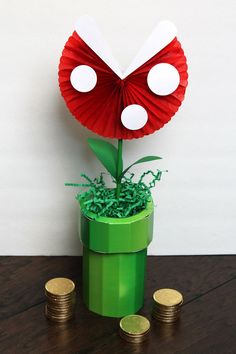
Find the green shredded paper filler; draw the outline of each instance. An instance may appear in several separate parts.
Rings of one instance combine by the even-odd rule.
[[[149,170],[143,173],[137,182],[134,181],[134,174],[129,172],[132,167],[138,164],[162,159],[158,156],[145,156],[139,159],[123,170],[123,160],[122,156],[123,144],[123,140],[119,138],[117,147],[110,143],[99,139],[88,138],[88,144],[90,148],[106,170],[111,178],[116,187],[112,188],[107,187],[103,177],[105,173],[101,173],[98,178],[91,179],[84,173],[81,174],[85,181],[84,183],[66,183],[65,186],[82,187],[88,190],[79,192],[76,196],[84,214],[88,215],[92,213],[97,217],[125,218],[131,216],[133,216],[142,211],[147,207],[147,203],[152,200],[151,194],[151,190],[161,178],[163,172],[159,170],[155,172]],[[145,182],[146,179],[150,182]]]
[[[155,172],[149,170],[142,174],[138,182],[133,182],[134,174],[131,173],[128,178],[127,175],[122,178],[122,180],[119,198],[116,197],[116,188],[107,188],[103,177],[104,173],[101,173],[99,178],[91,179],[85,174],[80,175],[85,179],[85,183],[66,183],[65,186],[83,187],[87,187],[87,191],[79,192],[76,196],[76,198],[79,202],[82,201],[83,209],[82,211],[85,215],[92,212],[98,217],[102,216],[115,218],[119,218],[132,216],[140,212],[146,208],[147,204],[151,199],[151,190],[161,178],[162,171],[158,170]],[[151,177],[151,181],[145,184],[144,180],[147,176]]]

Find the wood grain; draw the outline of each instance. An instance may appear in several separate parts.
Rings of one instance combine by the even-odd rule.
[[[236,353],[236,302],[235,298],[236,290],[236,256],[189,256],[187,257],[148,257],[145,304],[140,313],[145,315],[151,320],[152,328],[149,340],[145,343],[137,345],[127,343],[120,338],[118,334],[119,319],[105,318],[89,312],[83,304],[81,294],[82,284],[81,257],[0,257],[0,353],[6,354],[37,353],[122,354],[131,354],[135,353],[146,354],[170,354],[174,353],[189,354]],[[63,325],[52,324],[44,317],[44,299],[43,288],[45,281],[55,276],[67,276],[74,280],[77,286],[77,306],[75,319]],[[152,320],[151,316],[152,302],[151,297],[156,288],[171,287],[179,290],[183,293],[185,301],[180,322],[174,326],[163,326]]]

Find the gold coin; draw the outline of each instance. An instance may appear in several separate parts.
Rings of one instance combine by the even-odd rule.
[[[51,302],[60,304],[61,303],[69,303],[76,300],[76,298],[74,297],[67,298],[61,299],[63,298],[57,298],[51,297],[47,295],[46,296],[46,300]]]
[[[180,303],[180,304],[173,306],[167,306],[161,305],[157,303],[154,303],[154,307],[153,308],[157,309],[159,311],[163,311],[174,312],[180,310],[181,307],[183,302]]]
[[[174,322],[178,320],[179,318],[179,316],[168,317],[164,317],[156,314],[154,313],[151,315],[156,319],[162,322]]]
[[[169,320],[160,319],[156,318],[157,321],[164,323],[173,323],[177,322],[178,318]]]
[[[120,329],[119,333],[121,338],[127,341],[127,342],[134,343],[140,343],[148,339],[148,335],[150,331],[148,330],[144,335],[138,336],[132,336],[125,333]]]
[[[74,310],[76,308],[74,307],[62,308],[52,307],[47,304],[45,307],[49,310],[55,312],[63,313],[66,312],[70,312]]]
[[[177,318],[180,316],[178,315],[171,316],[170,314],[170,316],[154,313],[153,312],[153,316],[157,318],[170,319]]]
[[[45,289],[48,294],[52,294],[54,296],[63,296],[71,294],[74,290],[75,289],[75,285],[74,282],[67,278],[56,278],[49,280],[45,285]]]
[[[135,338],[133,339],[137,338],[141,338],[146,335],[150,332],[150,329],[145,332],[141,334],[130,334],[126,332],[124,332],[120,327],[120,331],[122,331],[122,332],[126,337]]]
[[[182,311],[180,309],[177,311],[162,311],[158,309],[154,309],[153,312],[160,314],[169,316],[173,316],[178,314]]]
[[[159,304],[163,306],[174,306],[182,304],[183,300],[183,297],[181,293],[176,290],[167,288],[165,289],[160,289],[155,292],[154,291],[153,297],[154,301],[158,304]]]
[[[75,304],[62,305],[54,304],[47,302],[48,307],[57,309],[61,310],[65,310],[71,308],[75,308]]]
[[[47,317],[49,317],[53,319],[60,319],[58,320],[63,319],[68,319],[74,316],[73,315],[73,314],[68,315],[64,316],[59,316],[52,314],[48,312],[47,313]]]
[[[63,310],[72,309],[70,308],[75,308],[75,304],[61,305],[60,306],[56,304],[54,304],[47,302],[48,307],[54,309]]]
[[[153,317],[157,319],[164,320],[174,320],[179,318],[181,316],[171,316],[173,317],[169,316],[171,317],[160,316],[156,314],[152,314]]]
[[[73,317],[73,314],[65,316],[55,316],[54,314],[48,313],[47,312],[47,317],[50,317],[51,319],[60,320],[64,320],[69,319]]]
[[[57,306],[53,306],[47,303],[48,307],[48,308],[53,309],[60,311],[66,311],[72,309],[76,308],[74,307],[76,306],[69,306],[65,307],[59,306],[61,307]]]
[[[68,321],[72,319],[73,317],[62,319],[53,318],[49,316],[46,316],[48,320],[58,323],[63,323]]]
[[[174,306],[167,306],[161,305],[157,303],[156,304],[155,302],[153,307],[159,309],[161,311],[175,311],[179,309],[180,309],[180,308],[182,305],[182,303],[179,304]]]
[[[169,314],[157,312],[154,311],[153,313],[157,315],[157,316],[168,317],[166,318],[171,317],[175,317],[180,315],[180,312],[172,314]]]
[[[49,306],[51,305],[47,304],[47,307],[53,311],[64,312],[71,311],[75,309],[75,306],[63,307]]]
[[[170,310],[174,309],[173,310],[180,307],[183,303],[183,301],[175,305],[164,305],[157,302],[154,302],[154,304],[155,306],[160,308],[164,310],[166,309]]]
[[[55,301],[51,299],[47,298],[46,297],[46,301],[50,306],[63,307],[74,306],[76,304],[76,300],[75,299],[68,301]]]
[[[56,298],[49,296],[46,293],[46,301],[50,301],[51,302],[60,304],[61,303],[69,303],[76,300],[76,298],[75,297],[71,297],[65,298],[64,299],[57,297],[59,298]]]
[[[74,314],[73,313],[66,315],[55,315],[52,313],[46,308],[45,309],[45,313],[46,317],[51,319],[54,320],[64,320],[72,318]]]
[[[148,319],[143,316],[137,315],[130,315],[123,317],[120,321],[120,328],[125,332],[129,334],[143,334],[149,330],[150,328],[150,323]]]
[[[74,311],[72,310],[68,311],[64,311],[64,312],[52,310],[49,308],[47,310],[48,314],[49,313],[56,316],[66,316],[74,313]]]
[[[65,311],[59,311],[49,308],[47,308],[47,312],[48,312],[55,315],[55,316],[59,315],[57,316],[66,316],[66,315],[74,313],[74,310],[73,309]]]
[[[180,309],[173,311],[163,311],[159,309],[154,309],[153,312],[154,312],[166,315],[174,315],[180,313]]]
[[[70,301],[66,301],[62,302],[64,301],[57,302],[59,301],[54,301],[50,299],[46,299],[46,302],[50,305],[58,307],[63,307],[74,306],[76,303],[75,299]]]
[[[75,296],[76,292],[75,294],[75,290],[74,290],[67,294],[62,295],[61,293],[61,295],[57,294],[54,294],[48,291],[47,290],[45,287],[45,295],[51,298],[54,298],[56,300],[62,300],[60,299],[64,300],[69,299]]]
[[[53,295],[46,291],[45,290],[45,294],[47,297],[56,301],[65,301],[70,300],[73,296],[71,294],[63,296],[61,295]]]
[[[170,317],[176,316],[180,314],[180,310],[179,312],[171,313],[167,313],[159,311],[153,311],[153,313],[156,313],[158,315]]]

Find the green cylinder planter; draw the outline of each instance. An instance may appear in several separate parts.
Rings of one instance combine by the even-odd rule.
[[[122,317],[126,315],[135,313],[143,306],[147,248],[152,239],[153,231],[153,203],[149,202],[145,210],[134,216],[126,218],[115,218],[99,217],[95,219],[95,214],[84,215],[81,211],[80,233],[81,241],[83,245],[83,299],[88,309],[103,316],[116,317]]]

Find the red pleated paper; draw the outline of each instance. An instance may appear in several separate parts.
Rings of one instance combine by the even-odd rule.
[[[59,67],[59,82],[61,93],[64,98],[68,108],[74,117],[82,124],[98,135],[110,138],[123,139],[128,139],[139,138],[152,133],[159,129],[170,120],[179,108],[184,98],[188,78],[187,69],[186,58],[179,42],[176,38],[167,46],[145,63],[124,79],[120,79],[104,61],[74,32],[67,42],[61,56]],[[180,83],[178,87],[172,94],[165,96],[161,96],[157,95],[151,91],[147,84],[147,77],[148,73],[153,66],[160,63],[168,63],[174,66],[178,70],[180,77]],[[79,92],[72,87],[70,80],[70,75],[73,69],[79,65],[87,65],[92,67],[96,71],[97,77],[97,83],[95,87],[92,91],[85,93]],[[124,108],[131,104],[137,104],[143,106],[146,110],[148,114],[148,120],[146,124],[143,128],[136,130],[130,130],[124,127],[121,122],[121,113]]]

